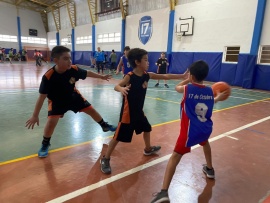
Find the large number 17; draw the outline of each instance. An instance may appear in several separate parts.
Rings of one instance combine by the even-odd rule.
[[[141,26],[141,34],[146,34],[147,31],[149,26],[149,25],[148,21],[147,23],[143,23]]]

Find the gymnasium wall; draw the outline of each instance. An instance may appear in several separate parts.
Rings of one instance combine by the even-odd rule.
[[[21,36],[29,37],[29,29],[34,29],[38,30],[38,38],[47,38],[47,34],[44,27],[40,14],[31,10],[19,9],[18,12],[20,18],[21,28]],[[14,36],[18,36],[17,19],[17,10],[15,6],[7,3],[0,2],[0,34],[10,35]],[[19,50],[19,46],[18,42],[6,42],[0,41],[0,47],[13,48]],[[30,46],[43,47],[47,47],[47,45],[38,44],[26,43],[22,43],[22,46]]]
[[[99,34],[108,33],[118,32],[121,33],[122,19],[123,18],[116,18],[110,20],[98,22],[96,24],[96,48],[98,47],[102,48],[100,49],[106,51],[110,51],[113,49],[116,51],[120,51],[121,49],[121,44],[120,42],[108,43],[99,43],[97,42],[98,36]],[[126,31],[126,36],[127,34],[127,29]]]
[[[262,31],[261,40],[260,44],[263,45],[270,45],[270,1],[268,0],[266,3],[266,8],[265,12],[263,28]]]
[[[128,45],[133,48],[137,47],[145,49],[150,52],[155,52],[166,51],[167,49],[168,30],[169,14],[169,8],[165,8],[167,9],[162,9],[133,15],[129,16],[127,16],[126,21],[126,45]],[[152,29],[153,29],[151,38],[149,40],[146,44],[143,44],[140,40],[138,36],[139,20],[145,16],[151,16],[152,20]]]
[[[204,52],[223,52],[224,46],[232,46],[237,45],[241,46],[240,53],[249,53],[252,37],[256,13],[257,0],[249,0],[248,3],[244,0],[208,0],[206,1],[199,1],[192,3],[176,6],[175,11],[175,22],[178,22],[180,17],[185,18],[194,17],[194,32],[193,36],[182,37],[181,43],[177,41],[175,35],[173,41],[173,51]]]

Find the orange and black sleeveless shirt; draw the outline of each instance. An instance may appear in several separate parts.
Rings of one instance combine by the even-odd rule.
[[[146,71],[142,76],[138,76],[132,72],[129,72],[125,77],[129,76],[130,77],[130,81],[128,82],[132,85],[126,97],[123,97],[123,101],[121,111],[120,118],[120,122],[129,123],[135,122],[140,119],[145,116],[144,115],[143,109],[147,88],[149,79],[150,79],[149,75]]]
[[[42,94],[47,94],[47,98],[55,102],[68,103],[72,98],[73,93],[77,91],[75,85],[76,81],[80,79],[85,79],[87,75],[87,71],[78,67],[72,64],[71,68],[64,72],[64,73],[60,74],[55,71],[55,66],[50,69],[43,75],[41,83],[39,89],[39,93]]]

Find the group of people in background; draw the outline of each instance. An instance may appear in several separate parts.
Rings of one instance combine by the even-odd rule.
[[[26,55],[27,53],[23,48],[21,52],[14,53],[14,49],[12,48],[7,52],[9,53],[6,53],[6,49],[0,47],[0,62],[2,62],[9,61],[11,65],[12,63],[12,61],[26,61]]]
[[[117,66],[117,55],[113,49],[111,53],[107,62],[107,54],[98,47],[97,52],[95,52],[94,57],[95,61],[92,63],[95,63],[98,72],[100,75],[100,71],[103,74],[106,64],[110,63],[109,68],[109,72],[110,74],[115,72],[116,76],[120,72],[122,72],[124,76],[125,75],[132,70],[127,57],[130,50],[130,46],[126,46],[124,49],[124,53],[121,57],[119,62]],[[167,74],[169,65],[168,60],[165,56],[165,52],[162,52],[160,57],[155,64],[156,66],[157,64],[157,73],[160,74]],[[169,87],[166,80],[164,80],[164,87],[169,88]],[[159,85],[159,79],[157,83],[155,86],[156,87],[160,86]]]

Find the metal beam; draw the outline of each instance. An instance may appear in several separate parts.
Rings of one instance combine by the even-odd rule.
[[[16,0],[16,1],[15,5],[19,5],[21,3],[25,1],[26,0]]]
[[[56,29],[58,33],[61,28],[60,19],[60,8],[53,9],[55,8],[51,7],[51,9],[52,13],[56,28]]]
[[[69,16],[70,21],[72,28],[75,28],[76,24],[76,15],[75,2],[70,2],[70,3],[66,0],[65,0],[66,2],[67,9]]]
[[[48,7],[51,6],[41,1],[35,0],[28,0],[31,2],[44,6]]]
[[[96,15],[97,11],[97,1],[95,0],[87,0],[89,8],[91,21],[93,26],[94,24],[95,26],[95,24],[97,21],[97,13]]]
[[[40,13],[42,20],[43,24],[46,32],[49,32],[48,26],[48,22],[47,13],[43,12]]]
[[[122,19],[126,19],[126,17],[128,14],[128,0],[120,0],[119,4],[120,2],[120,6],[122,17]]]
[[[179,0],[169,0],[170,8],[170,10],[175,10],[175,6],[177,5],[177,1]]]

